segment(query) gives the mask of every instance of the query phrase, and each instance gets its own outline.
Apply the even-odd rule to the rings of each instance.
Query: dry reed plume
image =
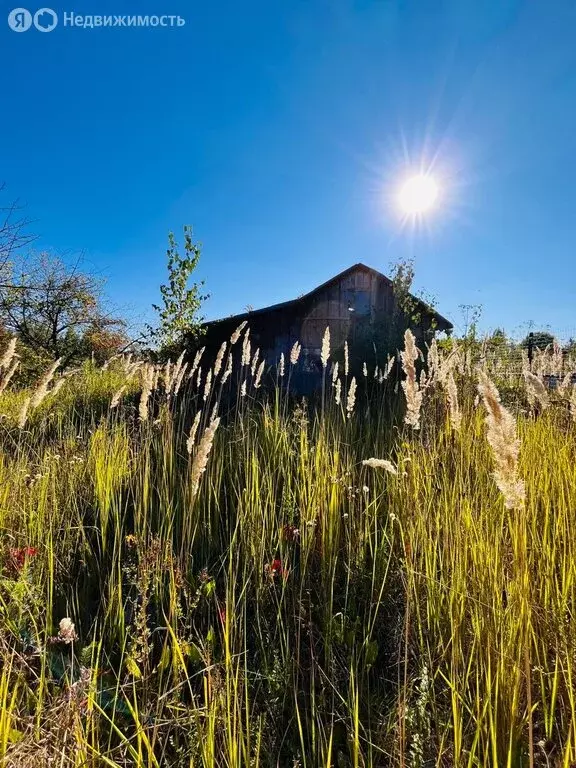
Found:
[[[436,339],[433,339],[428,349],[427,362],[429,377],[432,381],[436,380],[440,365],[440,357],[437,344]]]
[[[322,342],[321,353],[321,362],[324,369],[326,368],[330,354],[330,330],[328,325],[325,330]]]
[[[24,428],[26,423],[31,404],[31,397],[27,397],[23,402],[21,407],[19,411],[17,423],[19,428],[22,429]]]
[[[301,351],[301,345],[299,342],[295,342],[291,349],[290,356],[290,364],[293,366],[297,364]]]
[[[13,376],[19,366],[19,361],[16,357],[6,370],[5,374],[1,376],[0,381],[0,394],[5,391]],[[0,366],[0,372],[3,370]]]
[[[57,369],[61,363],[61,358],[60,358],[54,362],[42,377],[38,385],[31,398],[30,407],[33,409],[39,406],[46,396],[48,392],[49,385]]]
[[[110,406],[110,409],[114,409],[118,407],[122,397],[128,386],[125,384],[117,390],[117,392],[113,395]]]
[[[357,386],[355,376],[351,380],[349,389],[347,399],[346,409],[348,418],[351,418],[354,410],[356,397],[356,392]]]
[[[192,498],[196,497],[202,475],[205,472],[217,428],[220,422],[219,416],[209,423],[203,434],[192,462],[190,478]]]
[[[250,366],[251,353],[250,328],[247,328],[246,332],[244,336],[242,350],[242,357],[241,362],[242,366]]]
[[[338,361],[336,361],[332,369],[332,383],[334,386],[338,378],[338,374],[339,366]]]
[[[242,332],[247,325],[247,321],[243,321],[236,329],[232,334],[230,338],[230,342],[231,346],[235,345],[239,339]]]
[[[532,407],[537,401],[542,409],[549,407],[549,397],[545,386],[541,378],[525,370],[524,375],[528,400]]]
[[[454,430],[459,431],[461,427],[462,420],[462,416],[459,405],[457,386],[452,372],[450,372],[445,380],[445,385],[448,404],[450,421]]]
[[[205,403],[210,394],[212,382],[212,371],[213,370],[209,369],[206,378],[204,387],[203,398]]]
[[[191,380],[196,372],[200,363],[202,357],[206,347],[203,347],[197,351],[193,360],[193,363],[190,372],[188,376],[189,380]]]
[[[188,369],[188,363],[185,363],[180,369],[178,374],[175,379],[173,386],[173,393],[175,397],[179,392]]]
[[[573,385],[571,391],[570,399],[569,404],[570,413],[572,420],[576,422],[576,385]]]
[[[0,359],[0,371],[5,370],[9,367],[15,355],[17,339],[14,335],[10,340],[4,353]]]
[[[148,401],[153,390],[154,378],[154,367],[151,365],[147,365],[143,370],[143,374],[142,389],[139,404],[139,417],[141,422],[145,422],[149,419]]]
[[[478,390],[487,411],[487,439],[492,449],[495,465],[494,477],[497,485],[504,498],[506,507],[510,509],[519,509],[524,505],[525,497],[525,490],[523,481],[519,478],[518,463],[520,443],[516,433],[516,422],[511,413],[501,404],[498,390],[484,371],[480,369],[478,373]]]
[[[200,421],[202,411],[198,411],[195,416],[190,431],[186,444],[188,454],[190,455],[194,446],[195,442],[196,435]]]
[[[231,350],[228,355],[226,368],[222,376],[221,385],[224,385],[230,376],[232,372],[233,364],[233,358]]]
[[[227,343],[228,342],[224,341],[221,346],[217,354],[214,366],[214,377],[217,377],[221,369],[225,352],[227,347]]]
[[[261,349],[257,348],[252,358],[250,369],[252,377],[254,378],[257,367],[259,359],[260,350]]]
[[[362,465],[374,468],[381,468],[392,474],[397,475],[398,473],[397,469],[391,461],[384,459],[373,458],[369,458],[362,461]]]
[[[401,384],[405,394],[407,408],[404,422],[416,430],[420,428],[420,412],[422,404],[422,393],[419,386],[417,378],[415,364],[418,357],[418,350],[416,346],[415,339],[410,329],[407,329],[404,335],[405,347],[401,353],[402,365],[406,378]]]
[[[263,360],[262,360],[256,372],[256,375],[254,383],[255,388],[257,389],[259,388],[261,384],[261,380],[264,370],[265,365],[265,361]]]
[[[168,397],[171,394],[175,394],[176,386],[181,378],[181,375],[183,375],[182,367],[185,354],[185,349],[178,358],[170,376],[168,378],[166,385],[166,393]]]
[[[573,373],[570,369],[564,376],[558,388],[558,392],[561,397],[569,397],[570,395],[571,384]]]

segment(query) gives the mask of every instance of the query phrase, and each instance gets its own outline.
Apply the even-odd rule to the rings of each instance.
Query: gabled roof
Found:
[[[316,294],[324,290],[357,270],[361,269],[374,275],[392,286],[392,281],[384,274],[364,264],[359,262],[344,270],[307,293],[297,298],[254,310],[249,311],[208,322],[204,325],[209,326],[218,323],[232,321],[240,322],[253,316],[288,308],[311,299]],[[433,316],[441,330],[449,330],[453,329],[453,324],[427,304],[421,299],[410,294],[410,296],[422,312]]]

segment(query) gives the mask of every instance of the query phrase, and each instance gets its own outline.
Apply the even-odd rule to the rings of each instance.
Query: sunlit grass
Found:
[[[571,765],[576,759],[576,671],[575,582],[576,438],[566,397],[556,396],[547,410],[529,409],[519,380],[508,386],[507,403],[516,418],[521,447],[518,472],[526,487],[524,507],[508,509],[493,477],[494,463],[471,366],[452,361],[461,425],[451,416],[443,375],[424,389],[419,431],[403,423],[404,396],[396,381],[357,377],[358,389],[350,416],[346,409],[352,374],[341,372],[342,399],[337,406],[328,369],[318,409],[291,396],[288,371],[265,373],[260,388],[246,365],[221,386],[215,376],[206,392],[206,373],[185,370],[178,394],[164,395],[175,368],[161,374],[144,405],[138,398],[145,372],[117,363],[102,371],[88,365],[30,413],[23,429],[15,424],[24,394],[7,389],[0,401],[0,529],[0,762],[8,766],[324,766],[472,766]],[[208,451],[204,473],[197,474],[202,439],[217,415],[221,418]],[[369,456],[388,460],[397,473],[361,464]],[[59,623],[66,616],[75,624],[75,638],[67,643]],[[187,440],[197,412],[202,412],[195,440]],[[124,383],[128,387],[116,408],[109,405]]]

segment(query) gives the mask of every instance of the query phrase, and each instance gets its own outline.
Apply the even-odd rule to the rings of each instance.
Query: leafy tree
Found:
[[[356,375],[362,372],[363,362],[381,366],[385,363],[388,354],[393,354],[404,346],[404,333],[408,327],[416,328],[422,324],[424,306],[433,307],[435,302],[432,297],[420,295],[418,298],[411,293],[415,272],[413,259],[401,259],[391,265],[390,271],[394,300],[392,312],[386,311],[377,311],[373,316],[355,317],[355,327],[354,340],[350,350],[350,368]],[[430,333],[425,336],[424,342],[431,341],[435,327],[435,321],[431,318]]]
[[[507,342],[507,337],[504,329],[496,328],[493,332],[490,338],[493,343],[497,345],[503,343]]]
[[[548,346],[553,344],[555,339],[553,335],[547,331],[537,331],[529,334],[521,341],[521,346],[525,348],[531,344],[533,348],[544,349]]]
[[[4,274],[7,281],[0,286],[0,326],[10,333],[16,335],[34,357],[40,360],[63,358],[63,365],[70,364],[90,355],[95,350],[94,341],[100,336],[97,348],[102,353],[102,335],[108,335],[107,353],[113,354],[127,341],[123,334],[124,322],[104,311],[102,296],[103,280],[81,269],[80,259],[70,266],[57,256],[47,253],[40,253],[23,256],[15,255],[5,265]]]
[[[393,290],[395,301],[395,309],[392,323],[394,336],[400,338],[400,345],[403,346],[403,336],[407,326],[413,327],[418,326],[423,322],[423,306],[433,309],[436,303],[435,297],[421,290],[417,297],[411,293],[415,272],[413,259],[402,259],[393,264],[391,269]],[[430,330],[433,334],[436,327],[436,322],[432,318]]]
[[[30,244],[36,238],[28,232],[29,220],[22,215],[23,208],[17,200],[0,203],[0,287],[5,288],[10,283],[10,262],[12,255]],[[0,196],[5,190],[5,185],[1,184],[0,189]]]
[[[191,278],[198,265],[201,253],[201,245],[193,242],[191,226],[184,226],[184,255],[180,255],[179,248],[173,233],[169,233],[169,245],[167,252],[168,283],[160,287],[162,305],[152,305],[158,316],[159,322],[156,327],[148,326],[149,337],[159,345],[161,354],[165,356],[170,356],[180,351],[188,339],[197,339],[203,331],[202,326],[204,318],[199,315],[200,308],[208,296],[201,293],[204,281],[190,283]]]
[[[417,310],[414,300],[410,293],[414,279],[415,271],[413,259],[402,259],[391,265],[391,278],[396,304],[395,311],[397,316],[403,320],[407,316],[412,319]],[[418,321],[418,316],[414,319]]]
[[[482,305],[474,304],[463,304],[459,306],[463,319],[464,325],[462,340],[470,345],[474,345],[478,340],[478,323],[482,314]]]
[[[102,326],[98,323],[94,323],[85,332],[82,340],[84,345],[85,357],[92,357],[97,364],[101,365],[115,355],[120,353],[130,346],[130,342],[123,330],[118,327],[110,327]]]
[[[497,328],[483,340],[483,345],[489,350],[495,353],[502,353],[505,349],[509,347],[511,348],[515,346],[508,338],[504,330],[500,328]]]

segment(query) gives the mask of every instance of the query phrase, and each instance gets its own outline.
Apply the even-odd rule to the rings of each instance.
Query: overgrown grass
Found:
[[[461,429],[454,429],[441,380],[426,387],[419,431],[403,425],[404,399],[395,381],[361,380],[351,415],[346,409],[351,377],[342,376],[342,402],[337,406],[327,370],[323,403],[307,406],[290,394],[289,373],[270,372],[275,386],[261,388],[247,365],[221,386],[225,362],[208,389],[187,371],[176,395],[173,368],[153,390],[143,419],[138,400],[141,373],[121,364],[102,370],[87,366],[30,414],[22,430],[16,424],[24,393],[6,391],[0,399],[0,532],[2,539],[0,589],[0,758],[5,766],[175,766],[179,767],[315,766],[569,766],[576,761],[576,661],[575,590],[576,438],[566,398],[541,411],[527,409],[524,390],[508,386],[507,402],[514,405],[521,445],[518,471],[527,488],[524,507],[508,510],[493,477],[493,462],[473,372],[452,360],[462,415]],[[215,418],[215,406],[221,418],[196,492],[194,485],[203,438]],[[390,460],[397,473],[362,465],[370,456]],[[186,444],[197,412],[201,412],[194,446]],[[116,408],[108,407],[125,380],[128,386]]]

